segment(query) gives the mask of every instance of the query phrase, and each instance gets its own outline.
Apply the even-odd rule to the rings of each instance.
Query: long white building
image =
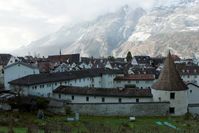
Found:
[[[16,63],[11,64],[5,67],[4,70],[4,83],[5,89],[9,90],[11,89],[9,83],[10,81],[15,80],[28,75],[32,75],[39,74],[39,70],[38,68],[25,63],[20,62],[16,62]]]

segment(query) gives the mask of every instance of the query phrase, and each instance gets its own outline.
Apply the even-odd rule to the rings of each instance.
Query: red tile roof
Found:
[[[61,93],[66,94],[81,95],[85,95],[90,96],[88,95],[97,96],[103,96],[120,97],[152,97],[151,90],[152,89],[140,89],[126,88],[122,89],[114,88],[92,88],[82,87],[66,86],[61,86],[59,87],[52,92],[55,93]]]
[[[155,80],[155,75],[153,74],[137,74],[135,75],[122,76],[118,76],[114,79],[115,81],[120,80]]]

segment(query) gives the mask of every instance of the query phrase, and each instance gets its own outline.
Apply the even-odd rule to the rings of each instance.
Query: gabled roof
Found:
[[[18,64],[23,65],[30,68],[35,69],[39,69],[39,68],[30,64],[29,64],[22,62],[16,62],[12,64],[5,67],[5,69],[6,69],[13,66]]]
[[[172,91],[180,91],[189,89],[187,87],[181,78],[177,70],[176,69],[174,62],[170,53],[170,51],[164,63],[164,67],[160,74],[159,78],[158,78],[157,82],[155,82],[152,86],[152,88],[157,90]]]
[[[100,76],[102,76],[102,74],[120,74],[123,72],[118,70],[99,69],[89,69],[87,70],[73,71],[67,72],[49,73],[45,73],[30,75],[14,80],[10,82],[9,83],[13,85],[22,85],[26,86],[31,85],[41,84],[55,82],[67,81],[75,79],[88,78],[86,77],[90,78]]]
[[[59,61],[64,62],[68,62],[66,61],[78,63],[80,59],[80,54],[68,54],[66,55],[52,55],[48,56],[48,60],[52,62],[61,62]]]
[[[0,65],[6,66],[8,63],[11,57],[11,55],[9,54],[0,54]]]
[[[78,95],[95,96],[103,96],[120,97],[152,97],[151,90],[149,89],[141,89],[129,88],[121,89],[121,90],[117,88],[90,88],[82,87],[66,86],[61,86],[57,88],[53,91],[53,93],[66,94]]]
[[[134,57],[136,60],[138,64],[150,64],[150,56],[134,56]]]

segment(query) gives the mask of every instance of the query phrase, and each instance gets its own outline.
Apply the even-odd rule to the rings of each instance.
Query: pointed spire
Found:
[[[152,88],[158,90],[172,91],[176,91],[187,90],[187,87],[181,78],[177,70],[176,71],[176,67],[172,58],[170,51],[169,51],[168,55],[164,63],[164,68],[162,70],[158,80],[152,85]]]
[[[61,65],[62,61],[62,55],[61,50],[60,48],[59,54],[60,58],[60,62],[59,62]]]

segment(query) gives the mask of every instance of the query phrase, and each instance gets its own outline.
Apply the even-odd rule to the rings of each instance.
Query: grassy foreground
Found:
[[[52,133],[58,133],[65,132],[60,128],[62,127],[67,128],[67,133],[123,133],[177,133],[199,133],[199,123],[198,121],[193,119],[194,118],[185,119],[185,116],[177,117],[136,117],[136,121],[132,122],[128,121],[128,117],[113,117],[91,116],[80,116],[80,121],[76,122],[66,122],[66,118],[69,116],[62,116],[47,114],[44,120],[37,119],[36,114],[32,113],[23,113],[14,112],[7,113],[9,112],[5,113],[0,113],[0,133],[7,133],[10,126],[9,121],[10,123],[10,116],[15,119],[14,120],[12,127],[14,128],[15,133],[26,133],[30,127],[34,125],[33,129],[34,128],[36,127],[38,128],[37,132],[41,133],[45,133],[45,128],[49,128],[49,131],[50,129]],[[156,124],[157,121],[164,122],[168,122],[177,127],[177,129],[174,129],[164,125],[160,125]]]

